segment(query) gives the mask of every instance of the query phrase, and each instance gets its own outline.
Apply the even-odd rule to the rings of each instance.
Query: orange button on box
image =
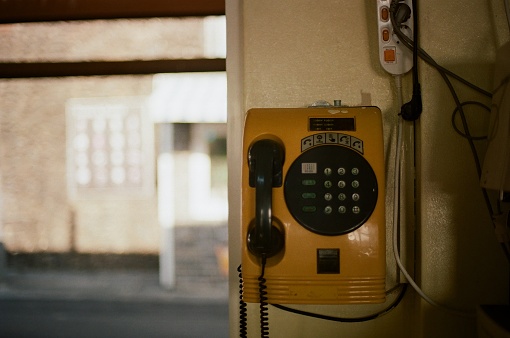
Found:
[[[393,48],[387,48],[385,49],[384,50],[384,61],[389,63],[391,62],[395,62],[396,60],[396,50]]]
[[[389,11],[387,7],[382,7],[381,10],[380,15],[381,13],[381,20],[385,22],[389,20]]]
[[[383,29],[382,33],[382,37],[383,41],[388,42],[390,39],[390,34],[389,30],[385,28],[386,29]]]

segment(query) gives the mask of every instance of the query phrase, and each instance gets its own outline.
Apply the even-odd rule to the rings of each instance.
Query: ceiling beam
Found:
[[[0,23],[15,23],[60,21],[83,20],[111,19],[134,18],[167,17],[202,16],[225,15],[225,0],[106,0],[11,0],[9,1],[0,1]]]
[[[84,62],[34,63],[0,63],[0,78],[6,79],[23,78],[58,77],[81,76],[98,76],[121,75],[142,75],[162,73],[201,72],[226,71],[226,59],[192,59],[190,60],[154,60],[142,61],[138,60],[134,61],[98,61]]]

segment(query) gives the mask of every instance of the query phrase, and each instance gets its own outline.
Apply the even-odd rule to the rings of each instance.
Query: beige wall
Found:
[[[391,215],[392,201],[392,182],[397,105],[394,81],[379,65],[377,53],[376,1],[307,0],[257,1],[228,0],[227,7],[229,106],[230,252],[231,337],[238,336],[238,279],[236,270],[240,262],[240,174],[242,126],[246,110],[253,107],[301,107],[320,99],[340,99],[347,105],[377,105],[383,112],[388,183],[387,215]],[[423,115],[416,127],[417,163],[416,271],[418,284],[436,301],[458,308],[472,308],[481,303],[501,303],[507,299],[507,266],[491,232],[490,218],[483,203],[472,158],[466,141],[453,132],[450,121],[454,103],[438,73],[425,64],[419,63],[423,97]],[[496,48],[510,39],[502,1],[451,1],[429,0],[420,2],[421,45],[441,64],[490,90]],[[285,313],[273,308],[270,312],[270,335],[279,337],[476,337],[475,319],[457,317],[427,304],[410,290],[401,305],[385,317],[370,322],[354,324],[332,323]],[[339,316],[362,315],[374,312],[374,308],[367,306],[337,307],[311,307],[307,309]],[[487,125],[486,112],[468,109],[468,113],[475,135]],[[249,307],[249,336],[258,336],[258,308],[256,304]],[[454,83],[462,100],[481,100],[488,105],[490,101]],[[394,263],[388,246],[388,286],[395,282]],[[409,99],[411,78],[408,74],[404,79],[404,98]],[[388,218],[388,235],[392,222]]]

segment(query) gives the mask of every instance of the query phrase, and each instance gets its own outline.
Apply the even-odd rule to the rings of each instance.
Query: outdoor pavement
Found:
[[[226,280],[211,282],[210,280],[194,278],[177,278],[175,288],[168,290],[160,286],[157,271],[118,271],[114,272],[102,271],[34,271],[29,272],[7,271],[4,278],[0,279],[0,299],[36,299],[69,300],[137,300],[166,302],[177,301],[188,301],[227,302],[228,292]]]
[[[8,270],[0,280],[0,337],[203,337],[228,337],[228,290],[226,281],[211,282],[203,279],[191,278],[177,278],[176,287],[168,291],[160,286],[157,271],[119,271],[115,272],[101,271],[36,271],[24,272]]]

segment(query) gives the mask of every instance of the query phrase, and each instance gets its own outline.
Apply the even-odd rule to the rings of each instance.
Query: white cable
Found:
[[[407,271],[400,258],[398,248],[398,232],[399,212],[400,190],[400,177],[401,163],[400,159],[402,148],[402,141],[403,127],[402,118],[398,117],[396,149],[395,156],[394,195],[393,222],[393,236],[392,234],[393,253],[397,264],[400,270],[406,278],[409,283],[420,296],[423,299],[433,306],[438,307],[458,316],[471,317],[475,313],[471,313],[449,308],[436,302],[426,295],[416,283]],[[399,107],[402,107],[402,92],[401,79],[400,75],[396,75],[395,78],[397,90],[397,98]]]

